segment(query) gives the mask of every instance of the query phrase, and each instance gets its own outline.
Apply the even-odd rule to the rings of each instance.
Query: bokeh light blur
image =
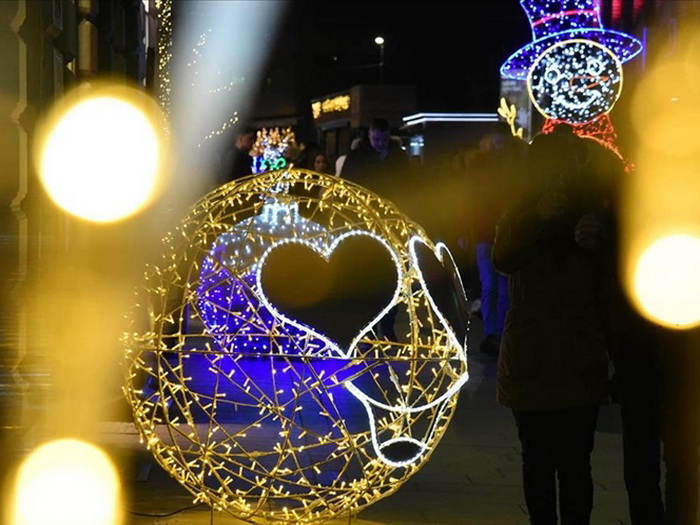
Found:
[[[672,235],[658,240],[649,246],[639,257],[634,275],[635,291],[641,307],[648,317],[662,324],[678,328],[689,328],[700,324],[700,276],[698,272],[700,265],[700,238],[688,235]]]
[[[627,292],[641,313],[655,322],[681,330],[700,324],[700,306],[697,299],[700,288],[700,207],[696,201],[700,189],[700,74],[700,41],[697,27],[681,27],[674,49],[659,54],[659,63],[651,67],[635,90],[632,108],[632,122],[637,139],[636,168],[631,174],[624,196],[623,239],[625,244],[623,267]]]
[[[131,216],[146,207],[164,186],[163,149],[155,104],[144,94],[134,89],[118,87],[113,89],[103,88],[99,90],[83,89],[58,108],[45,137],[41,154],[40,175],[45,188],[52,200],[67,212],[86,220],[98,222],[112,222]]]
[[[122,522],[119,511],[120,489],[118,476],[108,456],[99,449],[88,443],[70,439],[49,442],[35,450],[20,467],[17,478],[10,525],[117,525]]]

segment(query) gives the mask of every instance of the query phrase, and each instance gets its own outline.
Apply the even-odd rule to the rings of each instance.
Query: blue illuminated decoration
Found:
[[[537,59],[550,48],[560,42],[568,40],[589,40],[602,45],[609,49],[621,63],[627,62],[640,53],[643,47],[641,41],[630,35],[602,27],[599,0],[521,0],[521,4],[527,15],[531,25],[533,41],[524,46],[511,55],[501,67],[501,76],[525,81],[529,72]]]
[[[251,354],[268,354],[273,349],[269,334],[273,324],[285,337],[276,336],[274,343],[282,353],[303,352],[318,352],[326,347],[326,343],[315,339],[301,337],[307,331],[288,323],[279,323],[268,309],[257,298],[255,290],[255,262],[268,248],[266,242],[270,239],[279,239],[299,237],[317,239],[328,233],[326,228],[301,216],[296,203],[283,204],[271,198],[263,207],[260,214],[240,222],[229,231],[219,236],[204,259],[200,273],[200,285],[197,291],[197,307],[206,327],[215,337],[222,349],[239,348]],[[252,269],[238,278],[232,276],[229,268],[242,265],[248,266]]]
[[[264,155],[253,157],[253,173],[261,173],[269,171],[284,169],[288,164],[287,160],[281,156],[268,155],[267,159]]]
[[[282,129],[276,128],[268,129],[264,128],[257,132],[257,137],[250,154],[253,158],[253,173],[257,174],[269,171],[281,170],[287,167],[289,163],[286,157],[293,150],[297,147],[294,133],[290,127]]]

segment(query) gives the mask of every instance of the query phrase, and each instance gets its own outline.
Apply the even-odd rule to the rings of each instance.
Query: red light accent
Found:
[[[580,137],[594,140],[610,150],[618,156],[624,163],[628,172],[632,170],[634,165],[628,160],[623,157],[617,145],[617,135],[609,115],[605,114],[588,123],[573,125],[567,122],[550,119],[546,119],[540,133],[545,134],[552,133],[557,126],[562,125],[566,125],[572,128],[574,134]]]
[[[552,19],[566,17],[579,14],[587,15],[598,16],[598,10],[574,10],[564,11],[552,14],[541,18],[533,22],[532,25],[533,27],[546,22]]]
[[[634,0],[633,5],[633,9],[634,17],[636,20],[639,16],[641,10],[645,3],[645,0]]]
[[[622,16],[623,0],[612,0],[612,18],[613,24],[617,24],[620,20]]]

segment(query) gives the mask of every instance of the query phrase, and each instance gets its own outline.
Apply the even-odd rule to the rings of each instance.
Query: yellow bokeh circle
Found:
[[[98,448],[88,443],[71,439],[49,442],[35,450],[22,464],[17,477],[12,521],[12,525],[56,525],[70,523],[74,525],[116,525],[121,523],[119,508],[120,485],[117,473],[109,457]]]
[[[41,181],[50,197],[62,209],[82,219],[97,222],[113,222],[133,215],[148,205],[163,187],[163,152],[162,122],[154,102],[145,94],[135,89],[118,86],[95,89],[80,89],[69,96],[54,112],[54,116],[47,124],[42,143],[39,167]]]
[[[700,324],[700,272],[700,238],[691,235],[679,234],[661,238],[652,243],[642,253],[637,262],[634,274],[634,291],[641,310],[647,317],[666,326],[679,329],[686,329]]]

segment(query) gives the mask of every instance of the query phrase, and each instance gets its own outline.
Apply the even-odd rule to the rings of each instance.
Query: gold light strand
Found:
[[[500,101],[500,106],[498,109],[498,114],[509,124],[512,135],[517,138],[523,139],[523,135],[524,131],[522,127],[520,127],[516,130],[515,124],[517,117],[517,110],[514,104],[512,104],[509,106],[506,99],[502,97]]]
[[[171,70],[173,54],[173,4],[172,0],[156,0],[156,7],[158,15],[158,31],[157,48],[158,52],[157,69],[157,98],[164,110],[165,114],[169,116],[171,111],[172,91]],[[207,35],[212,31],[209,29],[201,35],[192,51],[193,58],[186,64],[190,71],[190,85],[195,87],[199,73],[197,69],[198,62],[204,56],[202,48],[207,44]],[[239,120],[237,110],[234,115],[203,137],[196,147],[201,148],[204,142],[221,135]],[[232,87],[242,82],[235,80],[226,85],[209,91],[210,94],[225,91],[231,91]]]
[[[196,146],[200,149],[203,143],[212,138],[218,136],[222,135],[225,131],[234,125],[239,120],[237,111],[235,112],[233,117],[232,117],[226,122],[217,130],[211,132],[203,138],[202,142],[201,142]]]
[[[155,4],[158,16],[158,27],[157,48],[158,52],[157,71],[157,82],[158,90],[157,97],[166,114],[170,115],[171,89],[171,79],[170,70],[172,55],[173,19],[172,10],[172,0],[156,0]]]
[[[262,156],[270,149],[278,150],[283,152],[290,148],[296,146],[295,134],[290,126],[286,128],[274,128],[258,130],[256,140],[250,152],[250,156]]]

